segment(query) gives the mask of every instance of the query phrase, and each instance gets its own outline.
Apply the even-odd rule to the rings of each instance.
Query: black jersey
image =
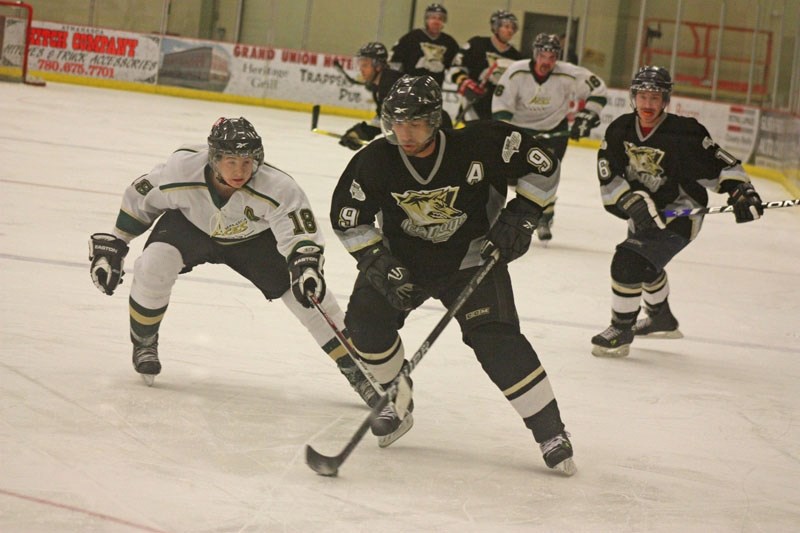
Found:
[[[494,46],[491,37],[474,36],[459,51],[453,62],[453,68],[457,70],[452,74],[451,80],[458,85],[458,80],[465,74],[480,85],[486,79],[486,95],[475,102],[473,108],[480,119],[492,119],[491,96],[500,78],[508,66],[515,61],[523,58],[522,54],[512,46],[501,52]],[[487,80],[490,67],[495,64],[496,66]]]
[[[443,32],[435,39],[431,38],[423,29],[415,29],[400,38],[393,47],[390,62],[404,74],[415,76],[426,75],[432,76],[440,86],[443,84],[445,72],[451,65],[453,60],[459,49],[458,42],[451,36]]]
[[[377,84],[367,84],[366,88],[371,91],[374,100],[376,104],[376,114],[379,119],[380,117],[383,102],[388,95],[392,87],[397,80],[402,77],[402,73],[390,68],[385,67],[380,74],[380,78]]]
[[[606,210],[621,218],[627,218],[615,205],[620,196],[629,190],[642,190],[650,194],[658,210],[703,207],[708,203],[707,189],[722,193],[729,193],[738,183],[750,181],[739,161],[713,141],[705,127],[693,118],[667,114],[663,120],[645,136],[641,131],[635,113],[629,113],[616,118],[608,127],[598,155],[598,174],[603,202]]]
[[[438,130],[436,152],[425,158],[406,157],[400,148],[384,139],[375,140],[355,155],[340,178],[332,197],[331,220],[335,232],[350,253],[356,255],[365,248],[382,241],[419,281],[432,280],[481,264],[480,249],[490,226],[505,203],[509,180],[517,177],[516,193],[542,208],[554,200],[560,173],[558,161],[534,139],[510,124],[491,121],[479,121],[459,130]]]

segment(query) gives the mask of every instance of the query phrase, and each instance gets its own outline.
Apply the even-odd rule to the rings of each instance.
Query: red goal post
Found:
[[[30,39],[33,16],[33,6],[20,1],[12,1],[0,0],[0,81],[13,81],[38,86],[45,86],[45,81],[40,78],[30,75],[28,68],[28,63],[30,47]]]

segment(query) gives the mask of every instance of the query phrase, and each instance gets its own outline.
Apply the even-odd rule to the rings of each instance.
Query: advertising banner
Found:
[[[29,60],[29,70],[50,72],[95,78],[137,82],[154,84],[158,66],[160,37],[106,29],[36,21],[29,36],[30,47]]]
[[[192,88],[231,94],[305,103],[312,103],[364,110],[375,109],[371,95],[363,86],[350,83],[343,74],[334,67],[334,60],[338,61],[354,78],[357,74],[352,57],[310,52],[306,51],[226,43],[214,43],[185,38],[163,37],[162,42],[162,61],[158,76],[158,84]]]

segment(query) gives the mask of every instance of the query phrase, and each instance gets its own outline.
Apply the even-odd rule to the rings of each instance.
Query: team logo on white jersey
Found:
[[[397,193],[392,193],[399,207],[403,209],[408,218],[401,223],[402,229],[408,234],[435,243],[447,241],[464,223],[467,219],[467,215],[453,206],[460,188],[450,186],[430,191],[407,191],[401,194]]]
[[[629,161],[628,170],[628,177],[633,180],[641,182],[646,188],[652,192],[656,191],[666,182],[666,178],[663,174],[663,169],[661,165],[665,152],[662,150],[646,146],[641,146],[625,141],[623,144]]]

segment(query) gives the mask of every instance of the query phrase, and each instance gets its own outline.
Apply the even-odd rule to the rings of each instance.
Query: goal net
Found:
[[[33,10],[31,6],[22,2],[0,0],[0,81],[6,81],[21,82],[33,85],[45,85],[44,80],[31,75],[29,71],[29,55],[31,24],[33,17]]]

